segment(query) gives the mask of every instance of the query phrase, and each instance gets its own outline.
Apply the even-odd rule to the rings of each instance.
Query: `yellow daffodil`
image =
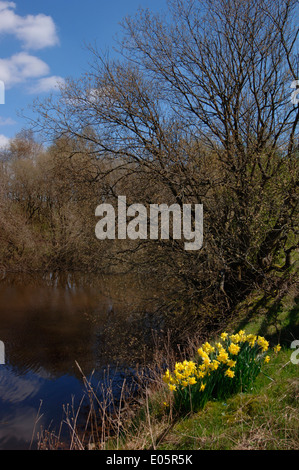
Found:
[[[172,373],[168,368],[164,374],[163,380],[168,386],[169,390],[173,392],[177,391],[181,391],[187,387],[190,387],[190,394],[205,390],[206,384],[200,382],[207,376],[213,378],[213,373],[217,381],[217,369],[222,369],[222,364],[226,364],[224,376],[231,378],[235,378],[235,367],[237,363],[236,357],[231,357],[239,355],[237,360],[241,364],[244,359],[242,343],[247,342],[252,347],[257,347],[264,352],[269,348],[269,343],[264,337],[251,334],[246,334],[244,330],[240,330],[238,333],[230,335],[224,331],[220,336],[222,341],[212,346],[207,340],[198,350],[197,362],[185,360],[182,362],[176,362]],[[280,351],[281,347],[278,343],[273,349],[275,353]],[[270,356],[265,356],[264,361],[267,364],[270,360]],[[254,352],[258,357],[259,353],[257,348]],[[191,387],[199,382],[197,387]],[[245,358],[247,353],[245,347]]]
[[[227,369],[225,373],[225,376],[228,376],[229,378],[233,378],[235,374],[234,371],[230,370],[232,369]]]
[[[178,362],[175,364],[175,370],[179,372],[183,371],[185,367],[184,366],[182,363]]]
[[[240,338],[240,342],[244,342],[246,339],[246,334],[244,330],[240,330],[238,333],[238,334]]]
[[[240,334],[233,334],[235,335],[231,335],[230,338],[233,343],[239,343],[241,339],[242,338],[238,335]]]
[[[237,345],[233,343],[228,347],[228,351],[233,355],[237,355],[239,353],[240,349],[241,348]]]
[[[261,347],[263,352],[267,351],[269,346],[269,343],[270,342],[266,341],[264,337],[258,336],[257,340],[257,344]]]
[[[215,348],[211,345],[209,344],[211,343],[206,342],[202,347],[203,351],[208,354],[215,351]]]
[[[182,374],[180,372],[176,371],[174,372],[176,377],[178,380],[182,380],[184,378]]]
[[[170,373],[169,369],[167,369],[163,377],[163,381],[166,383],[169,383],[170,377]]]
[[[190,377],[188,381],[189,385],[193,385],[197,383],[196,379],[194,378],[196,377]]]
[[[236,361],[233,361],[231,358],[228,362],[227,360],[227,365],[230,367],[234,367],[236,365]]]
[[[199,356],[203,359],[204,364],[208,364],[210,363],[210,359],[208,354],[202,349],[204,348],[199,348],[198,351]]]
[[[226,352],[224,348],[220,350],[218,355],[216,359],[220,362],[225,363],[229,360],[229,357],[227,352]]]
[[[210,365],[210,368],[213,372],[213,370],[217,370],[218,366],[219,366],[220,362],[215,359]]]
[[[205,376],[205,372],[201,371],[198,371],[196,374],[197,377],[200,378],[204,378]]]
[[[250,334],[246,336],[246,340],[250,345],[253,348],[255,344],[257,337],[256,335]]]

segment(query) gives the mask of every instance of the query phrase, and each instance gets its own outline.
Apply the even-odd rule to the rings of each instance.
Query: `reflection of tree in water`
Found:
[[[90,410],[89,396],[85,389],[85,381],[83,375],[89,380],[97,396],[97,400],[105,399],[108,393],[112,393],[108,400],[111,404],[122,396],[124,383],[130,392],[134,391],[138,385],[134,366],[138,362],[142,365],[150,356],[153,339],[152,331],[160,328],[158,317],[153,311],[157,302],[156,289],[152,289],[142,281],[127,277],[101,277],[63,273],[55,273],[42,278],[32,275],[18,275],[11,278],[6,276],[0,284],[0,339],[5,342],[7,363],[7,381],[2,376],[2,390],[0,398],[1,414],[11,423],[12,419],[7,408],[7,402],[1,405],[1,401],[5,396],[9,401],[19,396],[17,411],[17,426],[24,417],[23,411],[30,406],[37,410],[41,396],[43,400],[43,418],[46,427],[48,422],[52,423],[51,428],[59,429],[62,413],[62,406],[69,404],[72,396],[75,401],[75,407],[80,405],[80,418],[77,425],[82,424],[82,430],[86,425],[86,418]],[[35,415],[26,417],[26,425],[33,429]],[[24,445],[28,444],[24,436]]]
[[[7,354],[11,364],[18,368],[20,372],[30,369],[35,370],[42,367],[55,377],[71,372],[74,368],[74,360],[90,360],[92,337],[93,337],[92,326],[77,310],[70,311],[65,304],[60,303],[61,300],[57,294],[50,298],[42,293],[43,301],[39,297],[39,303],[36,307],[25,306],[20,310],[11,310],[10,320],[4,320],[5,330],[2,334],[6,347]],[[41,291],[35,292],[40,297]]]
[[[137,363],[147,362],[151,357],[156,337],[160,333],[163,323],[162,317],[157,315],[150,311],[136,309],[135,311],[131,309],[118,307],[117,305],[111,305],[107,314],[107,318],[103,325],[97,330],[96,337],[96,341],[97,361],[102,364],[108,356],[110,362],[115,363],[119,362],[130,365]]]
[[[155,316],[150,314],[151,305],[145,297],[144,293],[150,296],[148,288],[136,281],[112,277],[106,279],[79,274],[57,273],[48,276],[44,279],[21,275],[13,279],[6,278],[0,285],[0,338],[5,344],[10,363],[22,373],[42,367],[50,374],[56,377],[69,373],[80,376],[75,364],[76,360],[87,374],[95,367],[101,367],[111,363],[131,363],[148,357],[152,340],[152,329],[156,330],[159,326]]]

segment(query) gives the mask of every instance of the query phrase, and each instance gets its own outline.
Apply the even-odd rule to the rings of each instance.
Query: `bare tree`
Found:
[[[295,246],[296,216],[299,107],[291,103],[291,82],[296,78],[295,57],[298,46],[297,5],[296,0],[211,0],[174,0],[169,2],[168,16],[157,15],[142,10],[133,18],[126,18],[123,23],[124,34],[119,46],[120,58],[113,60],[90,47],[94,61],[89,72],[79,81],[69,80],[56,103],[52,101],[37,104],[39,116],[34,124],[53,138],[65,137],[88,142],[91,157],[99,160],[98,178],[106,178],[105,198],[116,196],[126,188],[131,201],[150,203],[162,198],[167,202],[204,204],[204,247],[199,253],[184,253],[183,244],[172,240],[169,244],[158,242],[163,249],[163,257],[159,256],[155,245],[143,244],[148,265],[168,266],[170,275],[182,281],[182,289],[214,306],[216,298],[220,306],[232,306],[256,285],[265,282],[271,285],[269,274],[275,270],[278,255],[285,259],[280,269],[290,267],[290,254]],[[140,246],[137,242],[138,259]]]

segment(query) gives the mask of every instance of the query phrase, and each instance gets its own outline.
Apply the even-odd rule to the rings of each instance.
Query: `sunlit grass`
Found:
[[[241,392],[224,400],[210,400],[201,411],[181,419],[158,447],[160,449],[178,449],[185,450],[208,449],[299,449],[299,424],[298,401],[299,392],[298,365],[291,362],[290,358],[293,351],[289,349],[282,349],[277,357],[273,352],[270,353],[271,359],[265,366],[250,389],[246,393]]]

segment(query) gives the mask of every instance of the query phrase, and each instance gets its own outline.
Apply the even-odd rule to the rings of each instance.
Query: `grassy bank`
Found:
[[[293,351],[285,348],[276,358],[272,353],[270,363],[266,365],[256,381],[250,392],[237,394],[224,401],[210,401],[201,412],[182,419],[177,423],[157,446],[158,449],[183,449],[187,450],[206,449],[299,449],[299,437],[298,400],[299,392],[298,365],[290,363],[290,358]]]
[[[171,349],[159,350],[152,366],[150,378],[141,376],[140,380],[143,387],[141,395],[125,398],[118,403],[113,414],[108,413],[108,408],[114,399],[112,389],[107,389],[106,402],[100,403],[96,392],[85,376],[86,394],[90,403],[86,410],[86,422],[83,432],[78,423],[79,411],[74,410],[74,416],[66,416],[64,422],[68,425],[71,435],[70,449],[129,450],[240,450],[244,449],[261,450],[290,450],[299,449],[299,417],[298,408],[299,386],[299,346],[291,343],[298,337],[299,318],[297,293],[293,290],[283,297],[279,303],[266,298],[257,292],[243,303],[233,321],[226,329],[229,335],[225,340],[219,333],[205,339],[216,345],[219,338],[229,351],[229,336],[243,328],[247,336],[256,335],[260,340],[256,342],[257,354],[254,360],[259,364],[257,376],[254,372],[247,388],[243,380],[237,391],[229,391],[226,396],[210,396],[198,411],[176,408],[175,394],[169,390],[169,382],[165,383],[162,379],[166,366],[173,372],[176,362],[195,359],[202,344],[198,337],[190,339],[190,345],[182,350],[179,358]],[[40,448],[56,449],[69,447],[59,437],[44,433],[40,443]],[[225,373],[229,364],[227,361],[216,368],[218,391],[231,380]],[[229,365],[235,373],[235,379],[239,375],[240,367],[238,362],[242,352],[242,341],[240,341],[240,352],[233,356],[237,365]],[[262,334],[269,346],[263,351],[264,339],[258,336]],[[251,344],[248,356],[246,352],[244,364],[249,363]],[[281,343],[281,350],[275,351],[274,346]],[[209,388],[209,378],[205,376],[204,381]],[[126,395],[125,383],[122,390],[122,397]],[[208,376],[214,374],[213,370]]]
[[[103,448],[132,450],[145,449],[170,450],[215,450],[229,449],[283,450],[299,448],[299,420],[298,406],[299,388],[298,365],[299,354],[290,347],[297,331],[299,322],[296,296],[286,296],[274,313],[266,300],[263,309],[261,297],[257,295],[248,300],[248,305],[240,310],[239,317],[231,328],[242,326],[246,328],[246,333],[258,334],[262,331],[272,345],[281,342],[282,348],[277,355],[272,349],[266,352],[270,359],[267,363],[263,362],[261,370],[251,387],[245,392],[243,390],[225,399],[214,398],[206,403],[203,409],[195,413],[187,413],[177,416],[174,411],[170,393],[167,387],[160,382],[158,374],[156,381],[147,389],[143,404],[130,422],[122,423],[122,433],[118,434],[117,439],[109,439]]]
[[[298,364],[293,364],[290,359],[295,350],[283,348],[278,355],[270,353],[270,362],[264,366],[250,391],[238,393],[225,400],[210,400],[201,411],[184,416],[176,420],[171,415],[171,411],[164,404],[168,393],[161,389],[148,394],[145,405],[134,418],[123,434],[116,439],[108,442],[105,448],[131,450],[146,449],[169,450],[193,450],[242,449],[271,450],[299,449],[299,422],[298,403],[299,391]]]

